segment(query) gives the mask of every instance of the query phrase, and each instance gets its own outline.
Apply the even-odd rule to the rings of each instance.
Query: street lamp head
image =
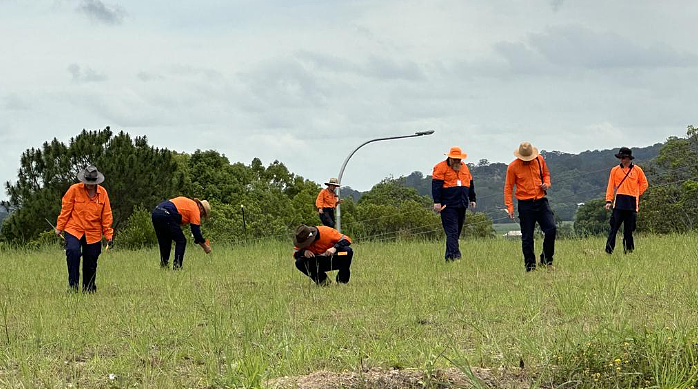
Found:
[[[415,133],[415,135],[420,136],[426,135],[430,135],[434,133],[434,130],[428,130],[426,131],[420,131]]]

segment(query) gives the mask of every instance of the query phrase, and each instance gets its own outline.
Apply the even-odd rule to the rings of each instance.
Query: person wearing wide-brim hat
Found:
[[[338,270],[336,277],[337,283],[348,283],[351,275],[350,268],[354,252],[350,246],[351,241],[349,237],[330,227],[300,225],[295,230],[293,235],[295,267],[309,277],[318,285],[327,285],[331,282],[326,273],[327,271]]]
[[[469,206],[474,209],[476,205],[476,197],[473,179],[468,167],[463,161],[467,157],[466,153],[462,152],[460,147],[451,147],[448,153],[444,154],[447,158],[434,166],[432,176],[432,186],[433,208],[435,212],[440,214],[446,237],[445,259],[447,262],[461,259],[462,255],[460,250],[458,241],[461,234],[466,215],[466,211]]]
[[[610,221],[610,229],[605,249],[607,253],[611,254],[615,247],[616,235],[622,223],[624,227],[623,242],[624,253],[632,252],[634,248],[634,241],[632,233],[635,229],[637,214],[639,207],[639,198],[648,187],[648,181],[642,169],[631,162],[634,158],[631,148],[622,147],[614,156],[620,160],[620,164],[613,167],[610,173],[606,194],[606,210],[613,209]]]
[[[516,159],[508,165],[504,188],[504,200],[509,218],[514,219],[514,211],[512,193],[515,187],[515,196],[517,200],[520,225],[522,237],[522,250],[524,257],[526,271],[536,270],[536,257],[534,251],[534,229],[537,222],[544,234],[543,251],[540,255],[540,264],[552,269],[556,235],[556,228],[553,213],[549,205],[546,195],[551,186],[550,179],[550,174],[545,161],[536,148],[528,142],[522,142],[514,152]]]
[[[77,291],[79,286],[80,264],[80,258],[83,257],[83,292],[91,293],[96,291],[96,274],[98,258],[101,252],[101,243],[103,236],[107,241],[107,247],[111,246],[113,235],[112,223],[113,219],[108,193],[100,184],[104,182],[104,176],[95,166],[91,165],[79,172],[78,177],[79,183],[72,185],[63,196],[61,212],[57,219],[55,230],[56,235],[62,236],[65,241],[66,256],[67,260],[69,290]]]
[[[180,196],[160,203],[152,212],[152,221],[158,241],[160,253],[160,266],[168,269],[172,242],[175,242],[173,269],[182,269],[186,245],[186,239],[180,226],[189,224],[195,243],[200,245],[206,254],[211,253],[211,248],[202,234],[200,227],[203,219],[208,219],[212,208],[207,200],[192,199]]]
[[[321,190],[316,198],[315,206],[318,210],[319,217],[323,225],[334,228],[336,223],[335,214],[335,210],[337,205],[340,201],[335,191],[340,185],[338,182],[337,178],[331,178],[325,184],[327,187]]]

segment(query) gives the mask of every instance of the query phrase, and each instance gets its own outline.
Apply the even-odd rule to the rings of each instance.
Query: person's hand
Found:
[[[304,255],[305,258],[311,258],[315,257],[315,254],[309,250],[305,250],[303,255]]]
[[[434,212],[436,213],[440,213],[442,209],[442,207],[440,203],[434,203],[433,208]]]
[[[514,213],[514,211],[512,210],[507,210],[507,211],[509,218],[513,220],[515,218]]]
[[[56,228],[55,227],[55,231],[54,231],[57,237],[58,236],[60,237],[62,233],[62,230],[60,230]]]
[[[337,251],[338,250],[334,247],[331,247],[322,255],[326,256],[330,256],[334,255]]]
[[[476,207],[476,202],[472,201],[474,202],[470,202],[470,207],[473,209],[477,208]]]
[[[343,200],[344,199],[337,199],[337,204],[341,204]]]
[[[210,245],[205,242],[201,242],[200,245],[206,254],[210,254],[212,250]]]
[[[320,208],[319,210],[318,208],[318,213],[321,214],[325,213],[324,212],[322,208]]]
[[[540,186],[540,188],[544,191],[546,191],[549,187],[544,183],[543,182]]]
[[[113,240],[111,239],[110,239],[106,241],[106,244],[105,249],[107,250],[111,248],[112,248],[113,244]]]
[[[610,210],[612,206],[612,203],[611,202],[607,202],[605,205],[605,209],[608,210]]]

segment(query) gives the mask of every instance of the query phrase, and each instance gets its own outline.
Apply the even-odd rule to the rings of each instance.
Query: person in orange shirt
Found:
[[[168,267],[172,241],[175,241],[175,255],[172,268],[176,270],[182,268],[186,245],[186,239],[180,226],[189,224],[195,243],[199,244],[207,255],[211,252],[211,248],[202,235],[200,228],[202,218],[208,218],[211,210],[210,204],[206,200],[192,199],[185,197],[177,197],[161,203],[152,211],[152,221],[158,241],[160,252],[160,265],[163,269]]]
[[[297,269],[308,276],[318,285],[324,286],[331,283],[325,272],[339,269],[336,278],[337,283],[348,283],[351,275],[350,268],[353,256],[353,251],[350,246],[351,239],[333,228],[325,226],[312,227],[301,225],[296,228],[293,236],[295,265]]]
[[[334,228],[336,223],[335,214],[336,205],[340,202],[335,192],[335,188],[340,186],[336,178],[330,178],[329,182],[326,182],[327,188],[321,190],[316,199],[315,205],[318,211],[321,222],[326,226]]]
[[[63,196],[61,212],[57,219],[55,230],[56,235],[62,236],[65,241],[68,275],[69,290],[77,292],[79,286],[80,264],[80,257],[83,256],[83,293],[96,293],[96,281],[97,261],[101,251],[101,243],[103,236],[107,239],[107,247],[111,246],[113,237],[112,220],[113,222],[112,212],[107,191],[100,185],[104,180],[104,176],[95,166],[91,165],[79,172],[78,178],[81,182],[71,186]]]
[[[469,205],[474,209],[476,205],[476,197],[473,179],[466,164],[462,160],[466,158],[467,154],[462,152],[459,147],[452,147],[447,155],[447,159],[434,166],[432,176],[432,195],[434,203],[434,211],[440,214],[442,223],[446,236],[446,243],[445,258],[447,262],[460,259],[462,255],[459,249],[459,239],[465,219],[467,209]]]
[[[512,191],[516,186],[515,195],[518,201],[518,208],[522,241],[522,250],[524,257],[526,272],[536,270],[536,258],[534,252],[534,229],[537,221],[544,234],[543,251],[540,256],[540,264],[552,270],[556,232],[556,228],[553,213],[546,198],[547,190],[551,187],[550,176],[545,160],[539,154],[538,149],[534,147],[528,142],[522,142],[514,154],[517,158],[508,165],[504,188],[504,200],[509,218],[514,219],[514,211],[512,197]]]
[[[605,209],[613,209],[610,221],[610,230],[605,249],[606,253],[611,254],[615,247],[616,235],[622,222],[624,226],[623,242],[624,254],[634,251],[634,240],[631,232],[635,231],[637,214],[639,207],[639,196],[643,194],[648,187],[648,181],[642,169],[630,161],[634,159],[631,148],[621,147],[615,157],[620,159],[620,164],[611,169],[606,194],[606,200]]]

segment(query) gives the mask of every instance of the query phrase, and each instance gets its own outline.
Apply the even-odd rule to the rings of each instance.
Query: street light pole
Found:
[[[435,130],[428,130],[426,131],[420,131],[410,135],[396,136],[392,137],[378,138],[367,141],[363,143],[354,149],[347,157],[341,167],[338,177],[338,183],[339,185],[336,190],[336,194],[338,199],[340,198],[340,192],[343,174],[346,166],[352,156],[362,147],[370,143],[380,141],[408,138],[429,135],[433,134]],[[341,204],[338,203],[336,210],[336,229],[341,232]]]

